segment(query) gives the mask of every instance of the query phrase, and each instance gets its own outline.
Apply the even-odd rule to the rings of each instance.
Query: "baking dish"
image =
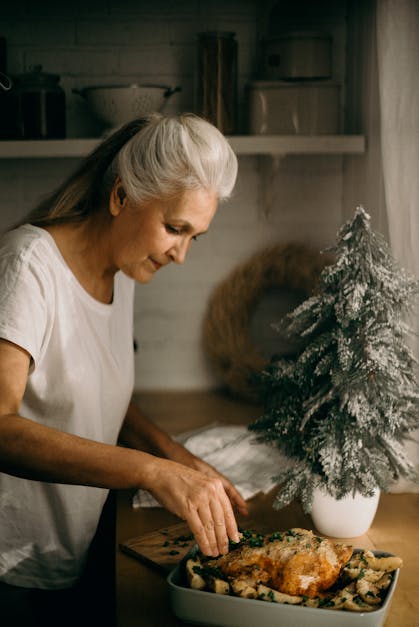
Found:
[[[266,627],[338,627],[382,627],[388,613],[399,575],[399,570],[394,571],[392,582],[382,605],[376,610],[369,612],[354,612],[330,609],[325,609],[275,603],[220,594],[192,589],[188,587],[183,575],[182,562],[176,568],[171,571],[167,578],[171,608],[175,615],[183,621],[197,625],[217,627],[255,627],[259,625]],[[380,551],[372,551],[376,557],[390,557],[391,553]],[[193,556],[197,550],[192,550],[189,556]]]

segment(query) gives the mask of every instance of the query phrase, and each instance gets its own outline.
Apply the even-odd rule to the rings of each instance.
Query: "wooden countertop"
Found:
[[[121,542],[179,521],[175,516],[161,508],[134,510],[131,505],[131,493],[121,491],[117,498],[116,598],[117,606],[117,627],[179,627],[184,624],[172,614],[169,604],[168,591],[164,575],[121,552],[118,547]],[[419,627],[419,494],[382,494],[374,523],[367,534],[350,542],[358,547],[382,549],[401,556],[404,563],[385,627]],[[149,416],[171,433],[175,434],[218,421],[228,424],[246,424],[259,414],[259,408],[213,393],[146,393],[137,398],[139,404]],[[250,517],[259,524],[261,530],[278,530],[298,526],[312,529],[311,518],[304,513],[298,503],[293,503],[288,507],[278,511],[273,510],[272,503],[276,490],[268,495],[258,495],[249,502]]]

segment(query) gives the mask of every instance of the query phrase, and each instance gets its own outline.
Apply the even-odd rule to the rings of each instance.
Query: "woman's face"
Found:
[[[141,283],[148,283],[160,268],[172,262],[183,263],[193,240],[207,231],[217,209],[218,199],[216,194],[203,189],[186,190],[178,196],[170,199],[152,199],[139,204],[132,203],[125,197],[120,201],[116,187],[111,197],[110,210],[113,217],[111,229],[111,264],[114,270],[121,270],[130,277]]]

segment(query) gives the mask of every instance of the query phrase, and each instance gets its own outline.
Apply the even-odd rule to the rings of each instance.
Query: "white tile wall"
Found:
[[[137,287],[135,309],[135,333],[140,349],[136,358],[136,389],[197,389],[218,385],[201,347],[201,324],[210,292],[232,268],[255,251],[273,242],[303,241],[320,248],[333,240],[341,220],[342,192],[342,158],[329,156],[287,157],[280,161],[268,190],[269,173],[263,160],[256,157],[240,157],[238,182],[233,199],[221,206],[210,231],[195,243],[184,266],[169,267],[157,275],[151,284]],[[127,0],[55,2],[45,0],[37,2],[0,3],[0,33],[7,38],[10,73],[20,73],[33,64],[41,63],[46,71],[59,73],[66,92],[69,136],[95,136],[101,128],[88,112],[80,97],[71,92],[72,88],[108,82],[155,81],[184,87],[169,103],[170,112],[193,109],[196,33],[210,28],[236,31],[239,46],[240,92],[242,111],[245,105],[243,87],[247,79],[256,76],[259,41],[270,3],[253,0],[154,0],[150,2]],[[0,160],[0,229],[9,226],[74,168],[76,160],[6,160]],[[336,76],[343,77],[344,10],[336,10],[337,2],[317,2],[318,11],[313,19],[325,18],[336,35]],[[268,192],[272,200],[269,210],[262,203]]]

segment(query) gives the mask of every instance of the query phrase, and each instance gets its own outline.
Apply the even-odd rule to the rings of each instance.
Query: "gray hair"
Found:
[[[156,114],[149,117],[147,125],[127,142],[116,156],[114,165],[129,198],[135,201],[140,201],[152,198],[171,196],[185,189],[203,188],[215,192],[220,200],[228,198],[233,190],[237,174],[237,158],[224,136],[211,124],[193,114],[187,114],[177,117],[165,117]]]
[[[237,175],[237,159],[227,140],[218,129],[200,117],[190,113],[177,116],[166,116],[155,114],[130,122],[105,139],[82,163],[80,167],[59,188],[43,201],[20,223],[29,222],[36,225],[45,226],[59,223],[80,222],[105,212],[113,185],[119,176],[127,196],[135,203],[154,198],[170,197],[188,189],[202,188],[215,193],[221,202],[232,194]]]

